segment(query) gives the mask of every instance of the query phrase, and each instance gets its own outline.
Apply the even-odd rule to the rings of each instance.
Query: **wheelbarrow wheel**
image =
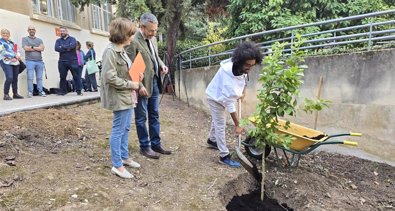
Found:
[[[255,137],[252,137],[248,136],[244,142],[245,144],[245,149],[248,155],[256,159],[261,160],[262,160],[262,156],[263,152],[262,149],[255,147],[255,143],[256,141]],[[271,147],[268,145],[266,145],[265,150],[265,157],[266,159],[269,155],[271,151]]]

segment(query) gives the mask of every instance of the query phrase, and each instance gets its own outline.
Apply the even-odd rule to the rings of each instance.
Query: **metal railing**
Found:
[[[383,44],[383,42],[395,41],[395,10],[383,11],[347,17],[289,27],[245,35],[205,45],[200,46],[184,51],[177,55],[177,69],[180,70],[194,67],[205,66],[215,64],[224,59],[230,57],[237,44],[247,39],[255,41],[260,47],[264,54],[269,54],[272,45],[276,42],[288,42],[287,46],[283,50],[287,52],[291,52],[291,45],[295,38],[295,34],[301,34],[302,38],[306,40],[302,45],[301,49],[318,51],[331,49],[339,46],[347,48],[354,48],[358,47],[370,50],[373,46]],[[228,49],[220,52],[213,51],[217,45]],[[340,27],[342,25],[345,27]]]

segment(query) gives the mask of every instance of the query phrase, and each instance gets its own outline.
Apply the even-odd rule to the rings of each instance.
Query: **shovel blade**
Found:
[[[236,147],[236,153],[239,159],[242,166],[256,179],[259,184],[261,183],[262,177],[262,176],[255,165],[249,161],[247,157],[246,158],[242,152],[241,152],[239,147]]]

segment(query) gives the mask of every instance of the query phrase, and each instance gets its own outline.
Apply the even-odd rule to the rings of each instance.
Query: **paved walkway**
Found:
[[[75,93],[69,93],[64,96],[60,96],[52,94],[46,96],[48,97],[34,96],[31,98],[18,99],[14,99],[10,101],[4,101],[1,97],[0,102],[0,116],[3,116],[12,113],[16,112],[32,110],[42,108],[46,108],[59,106],[68,105],[94,100],[99,100],[100,96],[99,92],[83,92],[83,96],[79,96]]]

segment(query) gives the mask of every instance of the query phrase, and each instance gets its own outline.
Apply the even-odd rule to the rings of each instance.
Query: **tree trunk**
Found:
[[[182,1],[176,0],[172,0],[174,1],[169,1],[168,3],[170,2],[174,5],[169,5],[170,9],[171,7],[173,11],[173,17],[170,19],[172,20],[169,25],[166,38],[167,42],[167,47],[166,56],[167,64],[171,73],[171,71],[175,65],[173,64],[176,46],[178,30],[181,22],[182,14],[182,9],[183,9],[182,5]]]

